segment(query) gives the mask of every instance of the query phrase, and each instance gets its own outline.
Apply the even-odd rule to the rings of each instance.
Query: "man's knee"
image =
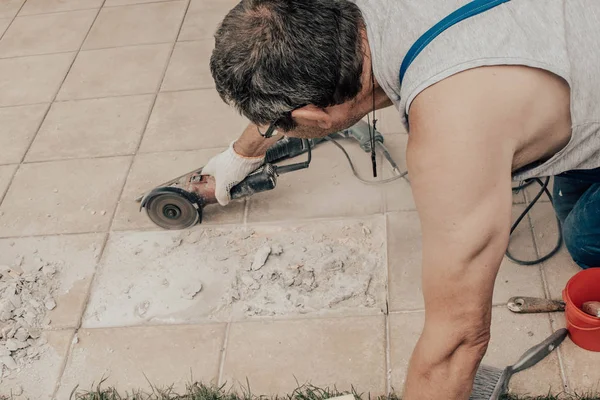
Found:
[[[570,218],[568,218],[563,229],[564,242],[572,258],[578,265],[584,269],[595,267],[600,267],[600,234],[597,232],[591,232],[585,224],[580,224]]]

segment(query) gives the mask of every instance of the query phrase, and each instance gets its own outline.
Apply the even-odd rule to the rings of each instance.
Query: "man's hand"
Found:
[[[520,122],[512,113],[516,108],[508,94],[505,99],[499,88],[489,86],[489,76],[476,84],[464,76],[456,76],[435,85],[417,97],[410,112],[411,132],[408,145],[407,158],[413,191],[421,222],[423,239],[423,290],[425,301],[425,328],[411,359],[405,391],[404,400],[467,400],[471,392],[475,373],[486,351],[490,335],[492,297],[495,279],[508,244],[512,206],[511,187],[512,163],[517,141],[512,135],[518,135]]]
[[[264,162],[264,156],[254,157],[246,157],[236,153],[233,142],[228,149],[209,160],[208,164],[203,168],[202,173],[213,176],[216,181],[216,198],[220,205],[224,206],[228,204],[231,199],[230,194],[231,188],[241,182],[251,173],[260,167]]]

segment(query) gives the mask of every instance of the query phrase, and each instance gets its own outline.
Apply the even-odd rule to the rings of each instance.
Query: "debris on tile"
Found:
[[[102,210],[101,213],[102,216],[104,216],[108,213],[104,210]]]
[[[77,334],[75,334],[72,340],[72,344],[74,345],[79,343],[79,339]]]
[[[267,245],[260,248],[255,254],[253,262],[251,268],[254,272],[260,269],[264,266],[272,251],[271,247]]]
[[[182,293],[182,298],[189,300],[193,300],[196,295],[201,292],[203,287],[202,283],[198,282],[197,283],[191,284],[183,288]]]
[[[144,317],[150,307],[150,301],[147,300],[135,306],[135,308],[134,313],[139,317]]]
[[[19,369],[33,363],[44,352],[46,342],[40,335],[49,310],[57,307],[52,294],[57,288],[57,265],[45,261],[38,256],[25,259],[23,256],[17,256],[12,266],[0,266],[0,376],[6,377],[11,374],[12,370]]]
[[[271,254],[278,256],[282,254],[283,252],[284,251],[282,246],[278,244],[276,244],[271,247]]]

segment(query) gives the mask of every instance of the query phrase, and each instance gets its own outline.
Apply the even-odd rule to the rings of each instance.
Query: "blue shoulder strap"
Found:
[[[416,58],[425,48],[429,44],[438,36],[446,30],[458,23],[473,16],[477,15],[506,2],[511,0],[474,0],[449,15],[435,25],[419,38],[410,49],[404,59],[401,66],[399,77],[401,86],[405,75],[409,67]]]

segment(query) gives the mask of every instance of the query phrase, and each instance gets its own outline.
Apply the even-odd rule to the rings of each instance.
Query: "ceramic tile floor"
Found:
[[[51,313],[52,327],[44,333],[50,348],[39,361],[2,380],[0,396],[24,389],[21,398],[66,400],[75,385],[87,389],[104,377],[122,390],[147,388],[146,375],[155,385],[182,388],[191,378],[218,384],[250,384],[254,391],[269,394],[292,390],[297,380],[379,394],[402,387],[410,354],[424,322],[420,277],[421,243],[419,222],[409,184],[404,179],[383,187],[362,185],[353,176],[340,150],[327,143],[315,150],[311,169],[280,177],[277,189],[222,208],[206,208],[205,224],[182,235],[160,231],[140,212],[133,198],[161,182],[200,166],[235,139],[247,122],[222,103],[215,91],[208,67],[214,29],[235,0],[0,0],[0,264],[9,264],[19,255],[33,255],[60,263],[57,294],[58,308]],[[507,260],[502,265],[494,297],[492,341],[485,362],[499,367],[516,360],[523,351],[566,323],[561,315],[518,316],[507,311],[504,304],[513,294],[560,298],[563,285],[578,270],[564,251],[539,267],[520,267]],[[568,342],[537,367],[515,379],[511,388],[520,394],[595,390],[600,386],[600,355],[586,352]],[[511,251],[524,258],[550,250],[557,236],[551,205],[546,202],[535,207],[511,242]],[[249,307],[217,309],[218,300],[249,302],[248,292],[279,278],[302,296],[274,300],[265,295],[261,304],[276,316]],[[376,266],[359,292],[343,292],[325,305],[310,297],[316,282],[342,290],[345,284],[335,270]],[[404,169],[407,136],[393,108],[381,111],[379,127],[395,160]],[[283,244],[284,254],[269,260],[261,271],[248,271],[254,254],[229,236],[251,243]],[[369,157],[352,142],[343,143],[356,162],[359,174],[369,177]],[[515,216],[534,195],[532,187],[514,196]],[[180,295],[181,287],[202,280],[202,290],[190,299]],[[329,250],[353,248],[343,261],[332,259]],[[390,177],[391,169],[380,159],[380,176]]]

